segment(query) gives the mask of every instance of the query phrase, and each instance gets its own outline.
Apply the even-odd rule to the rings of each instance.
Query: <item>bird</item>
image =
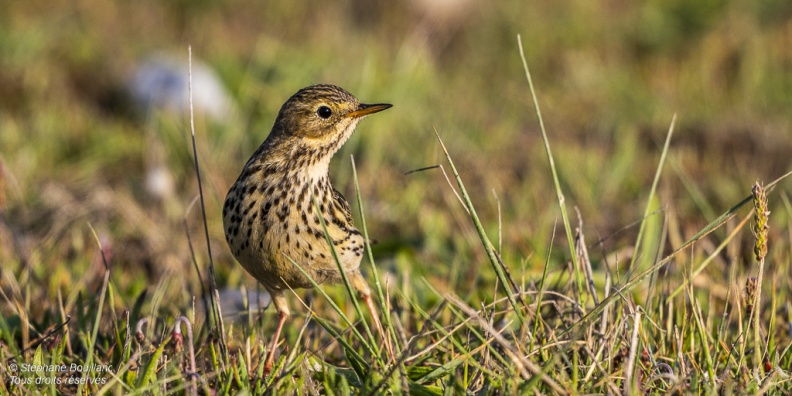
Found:
[[[312,288],[313,284],[294,264],[298,265],[318,284],[342,282],[342,276],[330,247],[331,243],[347,278],[370,311],[375,326],[383,339],[388,344],[371,297],[371,291],[359,269],[366,240],[354,226],[350,206],[341,193],[334,189],[329,178],[329,163],[333,156],[353,133],[359,121],[372,114],[391,108],[391,103],[364,104],[343,88],[328,84],[316,84],[299,90],[284,103],[279,112],[270,133],[248,160],[226,197],[223,208],[223,225],[227,243],[234,257],[270,294],[279,318],[265,365],[266,374],[272,370],[275,351],[283,326],[290,314],[285,292],[297,288]]]

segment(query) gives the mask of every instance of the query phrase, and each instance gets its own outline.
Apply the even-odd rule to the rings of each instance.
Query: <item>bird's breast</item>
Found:
[[[293,262],[301,266],[318,281],[336,281],[340,278],[330,244],[346,272],[358,268],[362,257],[363,239],[351,222],[346,203],[339,202],[326,174],[316,174],[296,171],[266,174],[266,166],[254,172],[244,171],[227,195],[223,212],[226,239],[233,254],[248,271],[262,282],[279,283],[282,279],[291,287],[310,287],[311,285],[294,266]]]

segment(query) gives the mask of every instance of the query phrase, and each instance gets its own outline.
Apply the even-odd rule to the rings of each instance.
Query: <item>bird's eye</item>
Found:
[[[329,118],[332,115],[332,111],[329,107],[325,106],[320,106],[317,110],[317,115],[322,118],[325,119]]]

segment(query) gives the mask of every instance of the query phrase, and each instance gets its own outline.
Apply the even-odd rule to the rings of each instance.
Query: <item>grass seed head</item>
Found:
[[[754,227],[755,241],[754,251],[757,262],[762,261],[765,257],[767,253],[768,218],[770,213],[767,207],[767,198],[763,186],[757,181],[752,190],[754,200],[755,213],[754,215],[755,223]]]

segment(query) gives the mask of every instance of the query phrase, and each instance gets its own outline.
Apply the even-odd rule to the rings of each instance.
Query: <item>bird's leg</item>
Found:
[[[350,284],[358,291],[360,297],[365,303],[371,315],[377,330],[384,344],[389,357],[393,360],[396,360],[389,340],[379,319],[377,310],[374,305],[369,286],[359,271],[354,273],[349,276]]]
[[[393,361],[395,358],[390,341],[386,334],[382,325],[378,317],[378,314],[370,294],[359,293],[361,297],[366,304],[370,312],[373,319],[375,325],[384,343],[389,356]]]
[[[274,335],[271,342],[270,348],[264,369],[264,376],[268,375],[272,370],[274,361],[275,351],[283,326],[286,320],[290,315],[290,313],[286,299],[282,291],[270,291],[273,303],[279,315],[279,321]]]

